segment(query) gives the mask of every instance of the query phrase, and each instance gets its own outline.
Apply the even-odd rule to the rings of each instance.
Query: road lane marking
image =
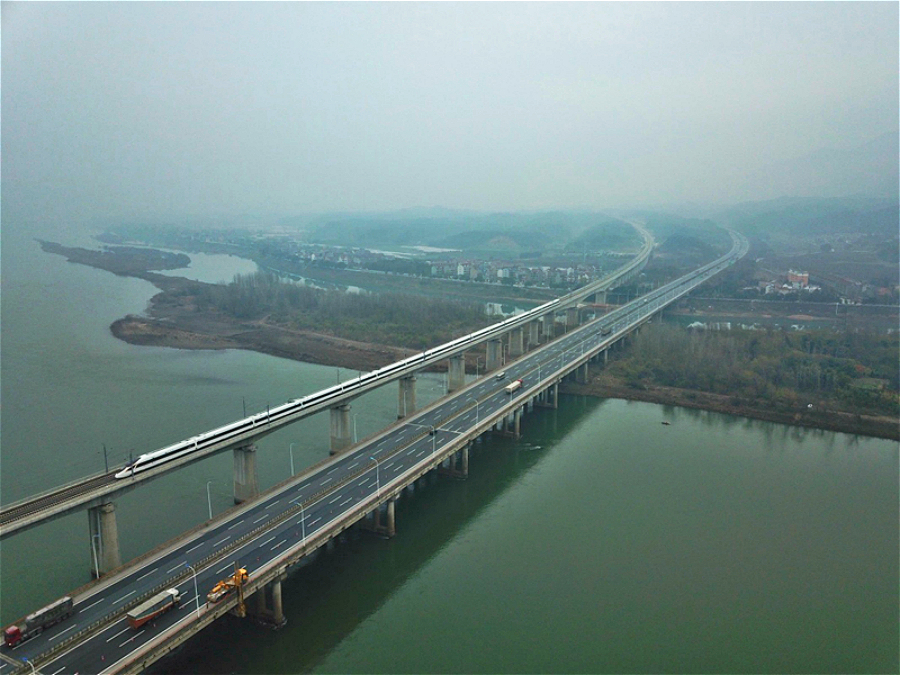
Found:
[[[259,545],[260,547],[265,545],[274,540],[275,536],[272,536],[272,537],[263,542],[262,541]]]
[[[342,507],[349,503],[353,501],[354,498],[352,496],[350,497],[339,505],[341,507]]]
[[[77,625],[73,625],[66,629],[61,631],[52,638],[51,639],[51,640],[55,640],[59,638],[62,634],[67,632],[70,630],[74,629]]]
[[[359,465],[359,462],[355,462],[347,467],[349,469],[355,468],[355,467]]]
[[[230,536],[228,536],[219,541],[214,543],[214,546],[217,546],[230,539]]]
[[[115,601],[114,600],[114,604],[117,604],[121,602],[130,596],[132,595],[137,591],[131,591],[131,592],[122,597]]]
[[[228,528],[227,527],[227,531],[229,531],[240,525],[243,522],[239,520],[239,521],[236,522]]]
[[[269,516],[264,514],[262,517],[255,521],[253,521],[253,524],[259,523],[260,522],[268,518],[268,517]]]
[[[338,495],[327,503],[332,504],[339,500],[341,497],[341,495]]]
[[[270,550],[274,550],[283,544],[286,543],[287,540],[286,539],[281,541],[270,549]]]
[[[321,515],[320,517],[309,523],[310,526],[322,520],[322,519]]]
[[[123,647],[124,645],[129,643],[133,641],[138,637],[143,634],[146,630],[145,628],[144,630],[142,630],[125,641],[123,643],[119,644],[119,648]]]
[[[329,477],[321,482],[320,485],[324,485],[327,483],[332,481],[333,479],[333,477]]]
[[[50,675],[57,675],[64,670],[68,666],[64,666],[62,667]]]
[[[123,630],[118,633],[117,633],[106,640],[107,643],[111,641],[130,629],[127,625]]]
[[[191,548],[186,550],[185,553],[188,553],[202,546],[205,542],[201,542]]]
[[[84,611],[91,608],[96,605],[104,601],[105,598],[101,598],[90,605],[79,610],[80,611]]]
[[[222,568],[216,571],[217,575],[228,569],[232,569],[234,564],[230,563],[229,564]]]
[[[276,501],[274,502],[268,506],[266,506],[264,510],[267,510],[273,507],[278,505],[278,503],[280,502]]]
[[[154,568],[154,569],[137,578],[136,580],[140,580],[151,574],[157,570],[159,568]]]

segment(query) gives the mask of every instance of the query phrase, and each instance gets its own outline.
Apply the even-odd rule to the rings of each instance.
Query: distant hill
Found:
[[[377,214],[327,214],[305,224],[308,240],[317,243],[380,248],[394,248],[420,245],[499,255],[504,254],[517,255],[524,252],[562,250],[568,247],[613,250],[632,248],[641,242],[630,226],[593,212],[577,211],[557,211],[510,213],[505,212],[483,213],[433,208],[429,209],[414,209]]]
[[[825,148],[790,160],[771,164],[745,178],[747,194],[769,195],[773,197],[786,195],[814,198],[826,198],[858,195],[896,199],[900,177],[900,132],[894,131],[879,136],[864,144],[852,149],[837,149]]]
[[[900,224],[900,204],[895,199],[881,198],[848,197],[829,199],[789,198],[741,204],[721,212],[717,218],[748,235],[784,234],[789,233],[806,236],[842,233],[861,233],[896,237]]]

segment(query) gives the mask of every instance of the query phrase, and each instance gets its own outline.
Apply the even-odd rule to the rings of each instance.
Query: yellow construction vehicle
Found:
[[[249,575],[245,568],[238,568],[235,562],[235,570],[232,575],[218,582],[207,595],[208,602],[212,603],[216,603],[237,589],[239,596],[238,615],[243,616],[245,612],[243,597],[243,585],[247,583]]]

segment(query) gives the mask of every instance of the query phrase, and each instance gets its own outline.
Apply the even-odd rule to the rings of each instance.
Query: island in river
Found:
[[[71,262],[88,265],[120,275],[145,279],[161,290],[151,299],[145,315],[129,315],[114,322],[110,329],[117,338],[132,344],[187,349],[246,349],[294,360],[359,370],[373,370],[415,353],[413,349],[348,339],[307,330],[298,330],[275,324],[266,318],[240,319],[213,308],[200,306],[196,299],[207,283],[161,274],[153,270],[174,270],[186,267],[190,260],[187,255],[139,247],[124,246],[98,250],[62,246],[53,242],[40,241],[43,251],[64,256]],[[900,440],[900,424],[897,417],[817,410],[806,407],[774,406],[761,401],[757,406],[747,400],[736,404],[732,397],[671,387],[652,386],[637,389],[602,373],[585,384],[566,383],[564,391],[608,398],[621,398],[704,409],[789,424]],[[473,373],[477,366],[473,353],[468,367]]]

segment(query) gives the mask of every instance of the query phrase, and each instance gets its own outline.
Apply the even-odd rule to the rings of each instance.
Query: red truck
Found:
[[[4,639],[6,646],[11,648],[26,640],[39,634],[45,629],[65,619],[74,614],[73,602],[71,597],[66,596],[27,616],[4,630]]]

